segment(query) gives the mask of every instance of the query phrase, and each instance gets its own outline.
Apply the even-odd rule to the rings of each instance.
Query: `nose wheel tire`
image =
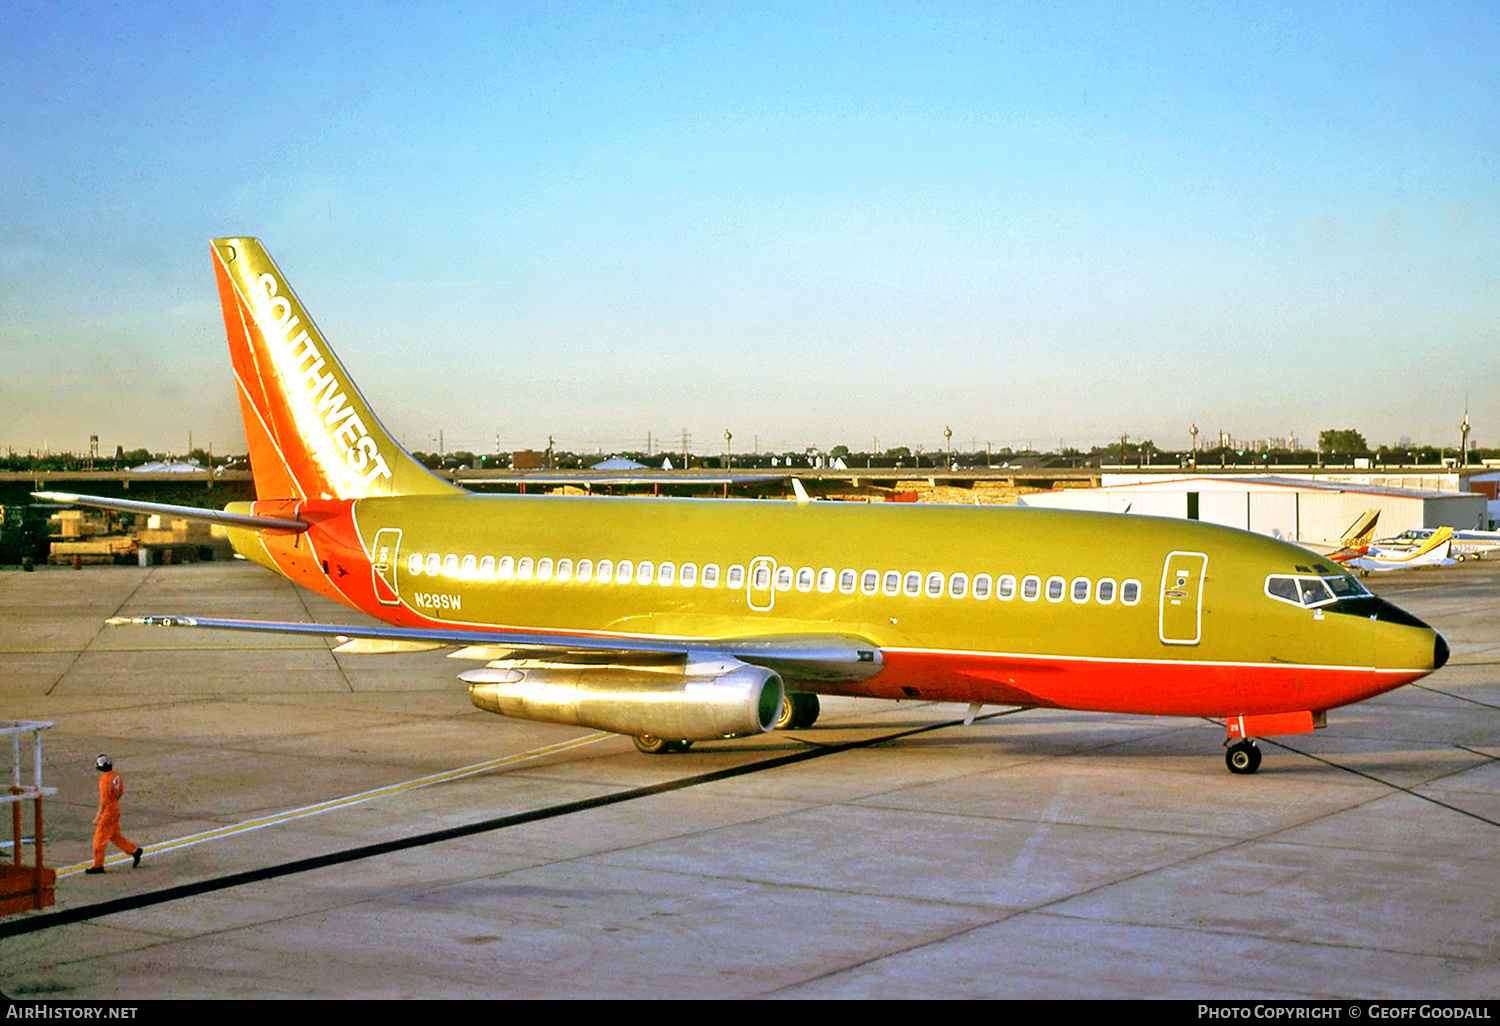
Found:
[[[1238,742],[1228,747],[1225,756],[1226,765],[1232,773],[1245,775],[1254,773],[1258,770],[1262,758],[1260,748],[1252,741],[1247,739]]]

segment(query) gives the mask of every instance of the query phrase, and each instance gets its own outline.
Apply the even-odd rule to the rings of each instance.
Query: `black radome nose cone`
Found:
[[[1434,646],[1434,670],[1442,667],[1448,660],[1450,653],[1449,647],[1445,640],[1441,634],[1437,634]]]

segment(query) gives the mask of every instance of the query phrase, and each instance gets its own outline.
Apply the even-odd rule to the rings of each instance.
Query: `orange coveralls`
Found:
[[[121,833],[119,824],[120,818],[119,800],[123,793],[123,780],[117,772],[110,770],[99,775],[99,809],[94,821],[93,855],[95,867],[103,868],[108,843],[112,843],[128,854],[133,854],[138,848]]]

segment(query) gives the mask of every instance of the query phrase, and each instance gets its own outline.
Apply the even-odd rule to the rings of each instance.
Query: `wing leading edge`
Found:
[[[751,636],[715,639],[691,638],[659,638],[503,630],[464,630],[376,625],[348,625],[175,616],[114,617],[105,621],[112,626],[190,627],[430,645],[463,647],[462,658],[495,659],[498,650],[505,650],[511,657],[598,664],[603,656],[619,664],[648,663],[713,654],[772,669],[789,680],[808,683],[865,681],[883,669],[881,649],[864,639],[840,635]],[[403,646],[393,645],[390,651],[403,651]]]

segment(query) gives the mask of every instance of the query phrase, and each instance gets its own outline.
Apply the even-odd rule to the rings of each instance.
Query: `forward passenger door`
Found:
[[[1197,645],[1201,637],[1201,617],[1203,593],[1208,557],[1205,553],[1174,551],[1167,557],[1163,570],[1159,610],[1159,631],[1161,643],[1175,645]]]

